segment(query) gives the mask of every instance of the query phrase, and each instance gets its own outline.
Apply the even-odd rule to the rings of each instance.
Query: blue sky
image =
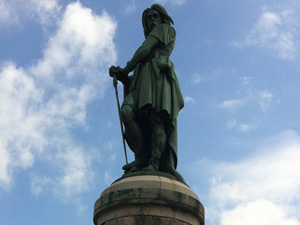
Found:
[[[176,46],[171,57],[174,64],[185,100],[185,106],[178,117],[179,137],[179,170],[193,191],[197,193],[206,210],[206,225],[213,225],[283,225],[300,225],[300,118],[300,76],[300,31],[299,0],[244,0],[240,1],[226,0],[96,0],[69,1],[65,0],[0,0],[0,216],[0,225],[35,225],[92,224],[93,206],[102,191],[123,173],[121,168],[125,163],[121,140],[116,101],[111,78],[107,75],[110,65],[124,66],[144,39],[141,23],[141,11],[155,3],[162,4],[174,20],[177,33]],[[119,94],[123,90],[119,84]],[[129,152],[129,160],[134,156]]]

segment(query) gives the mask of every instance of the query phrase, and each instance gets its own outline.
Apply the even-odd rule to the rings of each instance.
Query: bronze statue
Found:
[[[124,68],[111,66],[110,70],[110,76],[116,76],[118,80],[122,82],[124,86],[124,101],[121,107],[120,113],[125,129],[124,135],[128,145],[135,154],[135,161],[124,166],[125,174],[139,172],[161,172],[170,174],[178,180],[184,182],[180,174],[176,171],[177,163],[177,118],[179,111],[183,108],[184,103],[173,64],[169,58],[175,45],[176,34],[175,29],[170,25],[175,23],[163,7],[157,4],[153,4],[151,8],[147,8],[142,15],[142,23],[144,31],[145,40]],[[134,71],[132,76],[127,76],[131,71]]]

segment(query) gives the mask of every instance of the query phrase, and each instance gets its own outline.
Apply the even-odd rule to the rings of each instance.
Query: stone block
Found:
[[[204,225],[204,208],[196,194],[186,185],[175,180],[164,177],[156,176],[138,176],[134,177],[123,178],[118,180],[105,190],[101,194],[100,198],[96,201],[94,209],[94,225],[158,225],[162,224],[167,225],[177,225],[181,224],[185,225]]]

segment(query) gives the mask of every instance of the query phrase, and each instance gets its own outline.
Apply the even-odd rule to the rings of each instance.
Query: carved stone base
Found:
[[[188,186],[175,180],[164,177],[156,176],[136,176],[134,177],[123,178],[115,182],[102,193],[100,198],[96,201],[94,209],[94,224],[97,225],[151,225],[204,225],[204,209],[197,196]]]

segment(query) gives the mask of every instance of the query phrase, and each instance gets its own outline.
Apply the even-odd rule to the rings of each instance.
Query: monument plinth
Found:
[[[102,192],[100,198],[96,201],[94,209],[94,225],[100,225],[162,225],[160,224],[169,225],[204,225],[204,209],[197,196],[187,185],[169,178],[158,176],[135,176],[133,177],[123,178],[113,183],[112,185]]]

